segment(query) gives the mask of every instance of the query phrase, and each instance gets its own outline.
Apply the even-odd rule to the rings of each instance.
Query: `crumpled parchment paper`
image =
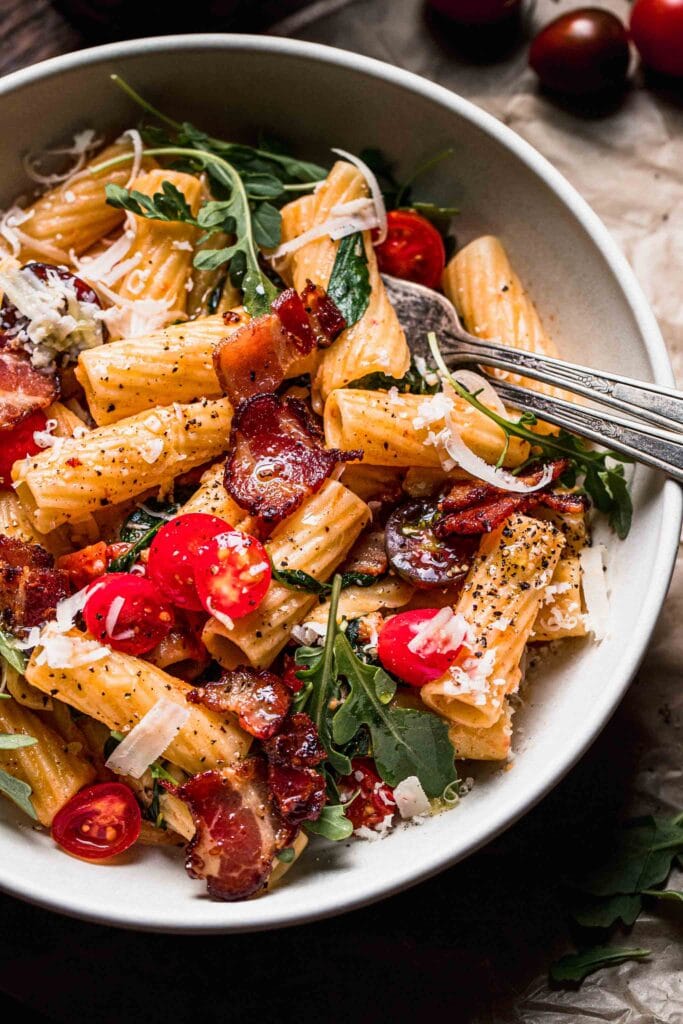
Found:
[[[467,63],[438,35],[419,0],[323,0],[276,27],[276,32],[337,46],[390,62],[439,82],[485,108],[528,140],[566,176],[599,214],[628,257],[659,320],[679,382],[683,379],[683,105],[645,87],[640,71],[619,109],[597,119],[582,118],[539,95],[534,74],[528,68],[525,42],[494,63]],[[519,971],[506,968],[466,1019],[474,1024],[563,1024],[567,1021],[607,1021],[622,1024],[683,1023],[683,913],[676,907],[660,910],[655,914],[643,913],[630,934],[613,939],[615,944],[650,948],[650,962],[630,963],[592,975],[577,991],[554,989],[547,983],[547,966],[552,957],[550,947],[537,957],[538,971],[520,957]],[[643,665],[602,745],[630,742],[633,762],[625,781],[619,814],[666,813],[683,808],[682,744],[680,727],[683,716],[683,561],[680,557],[667,602]],[[574,0],[540,0],[525,16],[531,30],[579,4]],[[605,0],[596,4],[627,20],[630,6],[626,0]],[[532,918],[519,922],[520,946],[543,927]],[[564,951],[561,920],[558,916],[555,951]],[[683,876],[673,874],[669,886],[683,888]],[[505,859],[506,838],[493,846]],[[571,947],[565,932],[566,952]]]

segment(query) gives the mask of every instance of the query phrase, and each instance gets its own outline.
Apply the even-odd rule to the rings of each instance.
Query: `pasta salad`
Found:
[[[221,140],[159,112],[119,79],[146,119],[109,144],[87,129],[71,145],[24,158],[37,193],[12,205],[0,219],[0,656],[0,790],[67,852],[88,861],[106,861],[138,843],[185,846],[187,871],[217,900],[241,900],[272,888],[316,834],[332,841],[381,838],[403,821],[421,821],[459,801],[461,762],[508,760],[527,651],[568,638],[602,638],[607,612],[601,549],[590,544],[590,499],[623,537],[632,514],[623,468],[615,459],[550,426],[504,408],[487,377],[448,370],[432,337],[432,361],[415,357],[381,279],[385,272],[444,291],[473,335],[556,356],[557,351],[499,238],[484,235],[455,250],[447,232],[455,211],[417,200],[413,183],[399,185],[379,152],[332,151],[329,168],[301,160],[268,140],[254,146]]]

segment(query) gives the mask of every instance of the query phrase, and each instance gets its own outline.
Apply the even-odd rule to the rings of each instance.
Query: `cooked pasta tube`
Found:
[[[361,237],[367,259],[371,291],[368,306],[359,321],[343,332],[331,347],[321,353],[313,388],[324,402],[332,391],[373,372],[382,372],[397,378],[402,378],[410,366],[410,354],[404,333],[381,280],[370,232],[366,230]],[[299,201],[292,215],[286,215],[287,231],[295,227],[304,230],[328,220],[334,207],[347,202],[364,198],[368,195],[367,185],[361,172],[350,163],[339,161],[334,165],[325,182],[305,203]],[[309,242],[291,256],[291,282],[300,293],[308,280],[327,288],[340,243],[325,236]]]
[[[17,494],[39,530],[46,533],[66,522],[82,520],[97,509],[109,504],[116,504],[152,488],[167,488],[178,473],[187,471],[213,458],[227,448],[232,410],[227,398],[155,409],[97,429],[78,439],[65,439],[63,444],[16,463],[12,470]]]
[[[295,513],[276,528],[266,546],[275,567],[279,569],[303,570],[319,581],[326,581],[346,556],[362,530],[370,520],[370,511],[363,501],[338,482],[328,480],[317,494],[310,496]],[[202,638],[212,656],[225,667],[232,668],[247,659],[253,667],[268,667],[289,640],[292,627],[304,619],[317,600],[316,595],[292,589],[273,581],[264,599],[255,611],[235,621],[231,630],[212,617],[207,623]]]
[[[500,240],[493,236],[481,236],[462,248],[448,263],[443,276],[443,289],[455,306],[467,330],[475,336],[529,352],[556,357],[558,353],[556,345],[545,331],[535,306],[512,267]],[[558,389],[504,370],[492,369],[494,376],[549,394],[561,394]]]
[[[187,285],[198,229],[189,224],[176,221],[158,221],[134,215],[136,227],[135,236],[126,257],[126,261],[137,259],[137,265],[130,270],[117,285],[115,290],[122,299],[163,301],[167,305],[169,322],[186,312],[188,292]],[[150,197],[160,191],[164,182],[169,182],[182,192],[193,213],[197,213],[202,191],[202,183],[197,177],[177,171],[154,169],[133,180],[131,188]]]
[[[50,539],[45,537],[37,530],[29,513],[24,508],[16,494],[12,491],[2,490],[0,494],[0,534],[32,544],[39,544],[51,551]]]
[[[443,453],[435,445],[428,443],[429,435],[438,433],[446,425],[443,417],[416,427],[414,422],[423,423],[426,405],[430,400],[418,395],[389,393],[356,389],[339,389],[330,394],[325,406],[324,426],[327,445],[345,450],[362,449],[367,463],[383,466],[441,468]],[[457,396],[453,399],[454,417],[466,445],[488,463],[495,464],[503,452],[505,466],[519,466],[528,455],[528,443],[512,437],[506,450],[506,436],[497,424]]]
[[[529,640],[540,642],[556,640],[567,637],[578,637],[585,636],[587,632],[582,608],[581,587],[581,571],[579,558],[575,556],[561,558],[556,565],[554,573],[540,605]]]
[[[107,148],[91,160],[84,170],[58,187],[48,191],[27,209],[28,218],[20,224],[21,260],[38,257],[67,262],[70,252],[80,255],[119,225],[124,220],[125,212],[106,204],[105,186],[109,183],[125,186],[131,173],[129,161],[115,166],[97,174],[90,173],[89,168],[131,151],[131,142],[123,141]],[[146,158],[145,167],[153,166],[154,162]]]
[[[343,484],[365,501],[375,500],[386,501],[388,497],[400,494],[403,476],[403,470],[385,466],[374,466],[362,462],[358,463],[347,463],[344,468],[341,479]]]
[[[32,792],[31,800],[39,822],[46,826],[50,826],[55,815],[79,790],[93,781],[96,774],[94,767],[82,753],[78,752],[36,714],[12,700],[1,700],[0,705],[0,732],[32,736],[38,742],[31,746],[10,750],[0,750],[0,768],[31,787]]]
[[[50,711],[54,708],[52,698],[31,685],[26,679],[7,663],[4,668],[6,690],[17,703],[32,710],[43,711]]]
[[[86,635],[73,631],[67,638],[70,642],[70,667],[54,668],[43,662],[41,645],[36,648],[27,667],[26,678],[36,687],[105,724],[109,728],[127,733],[163,697],[188,709],[189,717],[165,752],[163,757],[192,774],[229,763],[248,752],[250,737],[240,729],[232,715],[219,715],[196,705],[187,704],[185,697],[191,687],[144,660],[114,650],[104,659],[85,661],[88,656],[86,645],[92,645]]]
[[[533,512],[536,517],[553,523],[564,535],[566,543],[562,558],[567,558],[571,556],[578,556],[585,547],[590,544],[590,532],[585,512],[573,513],[559,512],[555,510],[541,507]]]
[[[213,367],[212,354],[214,347],[246,320],[246,315],[234,324],[226,325],[222,316],[216,315],[169,326],[147,335],[116,341],[80,353],[76,376],[84,388],[91,415],[98,425],[105,425],[157,406],[166,406],[176,402],[191,402],[201,398],[219,398],[222,392]]]
[[[408,604],[415,590],[409,583],[396,577],[389,576],[367,587],[351,586],[341,591],[337,613],[337,622],[347,621],[382,610],[398,609]],[[315,624],[321,626],[327,626],[329,614],[329,602],[316,604],[307,615],[303,625]]]
[[[182,515],[190,513],[205,513],[225,520],[231,525],[245,532],[250,532],[254,524],[254,518],[246,513],[228,494],[223,485],[225,466],[223,462],[218,462],[204,472],[201,478],[200,486],[184,505],[179,510],[177,514]]]
[[[466,760],[505,760],[510,753],[512,737],[512,709],[509,703],[505,700],[503,711],[497,721],[488,728],[480,728],[457,723],[449,726],[449,737],[453,746],[456,758]]]
[[[550,582],[564,545],[564,538],[553,525],[522,515],[514,515],[495,531],[483,537],[455,610],[464,616],[472,631],[472,637],[462,654],[444,676],[422,688],[421,695],[426,704],[449,721],[474,727],[488,728],[496,722],[503,712],[505,696],[517,690],[521,676],[519,665],[547,586]]]
[[[276,858],[274,867],[267,884],[269,890],[279,884],[284,876],[299,858],[308,844],[308,837],[305,832],[301,831],[295,838],[290,847],[293,851],[293,858],[287,862]]]

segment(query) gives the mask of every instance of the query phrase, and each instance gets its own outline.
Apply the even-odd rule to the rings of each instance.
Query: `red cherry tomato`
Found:
[[[148,576],[171,602],[183,608],[193,611],[201,611],[203,606],[196,590],[194,568],[194,559],[211,539],[219,534],[232,529],[226,521],[214,516],[202,513],[191,513],[174,518],[164,525],[156,535],[149,550],[147,569]]]
[[[636,0],[631,13],[630,27],[633,40],[644,63],[656,71],[666,75],[683,76],[683,0]]]
[[[440,13],[462,24],[469,25],[479,25],[494,24],[509,18],[519,9],[520,0],[429,0],[430,6]]]
[[[269,587],[272,573],[270,560],[262,544],[254,537],[230,528],[209,541],[195,557],[193,561],[197,591],[204,607],[208,613],[233,619],[242,617],[255,609],[260,603]]]
[[[626,80],[630,57],[628,35],[622,22],[611,12],[595,8],[580,8],[561,15],[539,32],[530,47],[529,62],[546,88],[570,96],[586,96],[603,93],[623,86]]]
[[[352,761],[352,774],[339,779],[338,788],[343,801],[345,796],[349,801],[355,792],[357,794],[345,808],[345,815],[352,822],[354,829],[365,827],[373,829],[382,823],[387,816],[393,816],[396,806],[392,789],[381,780],[375,769],[374,763],[369,758],[357,758]]]
[[[442,609],[417,609],[396,614],[385,623],[379,633],[378,646],[378,657],[385,669],[397,676],[400,680],[413,686],[420,687],[444,674],[457,657],[462,645],[454,649],[448,649],[425,652],[412,652],[408,646],[422,625],[436,615]]]
[[[139,836],[141,828],[141,812],[131,790],[121,783],[112,782],[93,785],[80,791],[57,812],[52,823],[52,836],[55,842],[68,852],[86,860],[101,860],[120,854],[134,844]]]
[[[410,210],[392,210],[387,215],[388,227],[386,240],[375,248],[380,270],[384,273],[434,288],[439,286],[445,265],[445,248],[441,236],[434,226],[420,214]]]
[[[110,573],[91,584],[83,613],[87,629],[98,640],[109,645],[114,649],[128,654],[137,655],[150,651],[168,634],[174,623],[173,609],[164,602],[155,585],[148,579],[142,576],[123,573]]]
[[[39,445],[34,440],[34,431],[44,431],[46,426],[46,416],[39,411],[31,414],[11,429],[0,431],[0,488],[9,489],[12,485],[11,470],[15,461],[37,453],[41,450]]]

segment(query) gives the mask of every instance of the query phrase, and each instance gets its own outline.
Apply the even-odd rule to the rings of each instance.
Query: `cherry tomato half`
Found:
[[[445,248],[440,234],[428,220],[413,210],[392,210],[387,215],[387,238],[375,249],[381,272],[433,288],[439,287],[445,264]]]
[[[134,844],[139,836],[141,828],[141,812],[131,790],[121,783],[114,782],[97,784],[81,790],[58,811],[52,823],[52,836],[55,842],[70,854],[88,860],[101,860],[120,854]]]
[[[387,620],[380,631],[378,642],[378,657],[385,669],[397,676],[400,680],[413,686],[420,687],[444,674],[455,660],[462,646],[416,652],[410,650],[409,645],[422,625],[438,614],[441,609],[417,609],[399,613]]]
[[[580,8],[561,15],[540,31],[533,41],[529,55],[530,65],[548,89],[569,96],[586,96],[603,93],[623,86],[626,80],[630,56],[627,31],[619,18],[607,10],[595,8]]]
[[[430,6],[440,13],[462,24],[469,25],[480,25],[495,24],[511,17],[518,9],[520,5],[520,0],[429,0]]]
[[[190,513],[175,518],[164,525],[156,535],[149,550],[147,569],[148,576],[171,602],[182,608],[193,611],[201,611],[203,606],[196,589],[194,569],[194,559],[211,539],[219,534],[232,529],[226,521],[206,513]]]
[[[636,0],[631,13],[630,27],[633,40],[644,63],[654,70],[666,75],[683,76],[683,0]]]
[[[91,584],[83,613],[86,625],[92,636],[116,650],[133,655],[143,654],[155,647],[169,632],[174,623],[174,614],[172,609],[163,599],[153,582],[142,576],[123,573],[110,573]]]
[[[352,822],[354,829],[364,827],[373,828],[382,823],[387,816],[393,816],[396,806],[392,789],[380,779],[373,762],[368,758],[357,758],[352,761],[352,773],[338,780],[338,788],[343,801],[344,797],[350,800],[354,793],[357,794],[344,809],[345,816]]]
[[[269,587],[272,573],[270,560],[262,544],[252,536],[233,529],[229,529],[210,540],[195,557],[193,561],[197,591],[205,609],[218,617],[222,615],[232,619],[240,618],[252,611],[259,605]]]
[[[12,488],[11,470],[15,461],[37,453],[41,450],[39,445],[34,441],[34,432],[45,430],[47,421],[45,416],[40,410],[29,415],[13,428],[0,431],[0,488],[7,489]]]

